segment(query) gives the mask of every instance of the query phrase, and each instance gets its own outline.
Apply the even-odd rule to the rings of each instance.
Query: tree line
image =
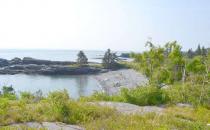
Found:
[[[145,46],[149,48],[149,50],[142,53],[132,53],[131,56],[135,59],[135,63],[137,63],[136,67],[142,71],[149,79],[150,83],[154,83],[159,85],[164,84],[172,84],[175,82],[181,81],[183,82],[187,81],[196,82],[201,82],[205,84],[208,83],[209,85],[210,73],[209,75],[210,67],[210,55],[207,50],[203,47],[201,48],[199,44],[198,48],[194,51],[190,50],[186,53],[185,53],[180,49],[182,49],[181,45],[178,44],[177,41],[167,43],[163,46],[156,46],[151,42],[148,41]]]
[[[192,58],[196,56],[207,56],[208,51],[210,48],[205,48],[203,45],[201,49],[200,43],[195,51],[194,52],[192,48],[188,50],[186,54],[187,54],[188,58]]]

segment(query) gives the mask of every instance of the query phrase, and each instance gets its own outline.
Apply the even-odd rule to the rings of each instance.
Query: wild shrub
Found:
[[[2,90],[3,92],[3,94],[14,94],[15,92],[14,93],[14,88],[11,86],[3,86]]]
[[[11,100],[15,100],[16,98],[15,92],[12,86],[7,87],[9,86],[3,86],[2,89],[2,94],[0,94],[0,97],[6,98]]]
[[[44,99],[44,97],[41,90],[36,91],[35,93],[27,92],[20,92],[20,100],[26,102],[31,103],[38,102],[43,99]]]
[[[21,92],[20,95],[20,99],[26,101],[31,101],[36,97],[34,95],[29,92]]]
[[[6,98],[0,98],[0,115],[6,112],[9,107],[9,100]]]
[[[107,129],[108,130],[140,130],[138,129],[145,130],[163,130],[174,129],[178,129],[183,130],[181,129],[190,130],[203,130],[208,129],[207,122],[208,124],[209,110],[201,110],[202,113],[207,113],[205,114],[199,114],[200,110],[198,111],[192,108],[190,109],[180,108],[179,110],[173,107],[166,110],[165,114],[160,114],[150,113],[143,115],[124,115],[114,114],[107,118],[102,120],[100,119],[85,123],[86,129],[89,130]]]
[[[177,83],[173,85],[166,89],[165,90],[165,91],[169,97],[170,101],[170,103],[188,103],[193,105],[196,106],[202,105],[203,106],[210,107],[209,105],[210,101],[210,87],[207,85],[201,86],[203,85],[197,84],[186,83],[184,84]]]
[[[119,101],[117,102],[123,101],[122,97],[119,95],[109,95],[103,92],[95,92],[95,93],[88,97],[80,97],[80,99],[78,100],[83,101]]]
[[[163,91],[165,90],[162,90],[156,87],[150,86],[148,87],[139,87],[135,89],[132,90],[124,89],[121,90],[120,94],[124,101],[130,103],[142,106],[143,105],[158,105],[167,103],[169,100],[168,95]]]
[[[110,108],[97,106],[95,105],[91,105],[90,103],[84,102],[73,102],[75,101],[71,102],[69,106],[71,109],[69,118],[69,122],[72,124],[78,124],[86,122],[90,122],[95,120],[98,119],[104,119],[110,116],[115,113],[115,110],[114,110]]]
[[[112,101],[121,102],[125,102],[142,106],[143,105],[158,105],[167,103],[169,101],[169,97],[168,96],[166,92],[165,94],[165,91],[159,88],[151,86],[146,86],[148,87],[140,87],[133,89],[130,90],[126,88],[122,88],[119,94],[115,95],[110,95],[103,93],[96,93],[89,97],[80,98],[82,99],[80,100],[87,101]]]
[[[68,117],[70,113],[69,104],[70,100],[69,95],[67,91],[68,90],[65,90],[61,91],[57,91],[49,93],[48,97],[47,98],[48,101],[50,105],[52,114],[55,118],[55,119],[59,121],[66,122],[68,121]]]

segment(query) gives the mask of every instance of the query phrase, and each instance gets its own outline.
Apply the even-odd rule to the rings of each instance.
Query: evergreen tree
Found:
[[[197,56],[193,58],[192,61],[191,60],[189,64],[188,62],[187,68],[188,72],[199,73],[200,74],[205,72],[205,66],[203,62],[202,61],[202,57],[201,56]]]
[[[105,54],[102,60],[102,63],[105,68],[110,68],[108,69],[114,68],[117,64],[117,62],[116,62],[118,58],[117,57],[116,53],[112,53],[110,49],[108,49],[105,53]]]
[[[204,46],[203,46],[201,50],[201,55],[204,57],[208,56],[207,55],[207,51]]]
[[[88,63],[88,59],[84,53],[83,51],[79,51],[78,56],[77,54],[78,57],[77,62],[79,65],[83,65]]]
[[[193,58],[194,54],[192,48],[188,50],[187,54],[188,58]]]
[[[199,44],[196,50],[196,55],[201,55],[202,51],[201,53],[201,49],[200,44]]]
[[[8,86],[3,86],[2,90],[3,94],[14,94],[15,92],[13,87],[12,86],[6,87]]]

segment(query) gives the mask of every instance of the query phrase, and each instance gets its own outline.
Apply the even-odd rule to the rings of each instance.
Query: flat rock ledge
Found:
[[[100,73],[94,77],[99,81],[99,82],[105,93],[110,94],[108,95],[113,95],[119,93],[121,88],[126,88],[130,89],[135,88],[138,86],[143,86],[147,84],[148,83],[148,79],[143,75],[132,69],[120,69],[122,70],[110,71],[109,71],[105,73]]]
[[[162,114],[165,108],[164,107],[152,106],[139,106],[127,103],[115,102],[90,102],[90,104],[95,105],[106,107],[108,107],[112,108],[121,113],[127,115],[134,114],[132,115],[138,114],[136,115],[141,115],[145,114],[150,113]]]
[[[85,130],[85,129],[79,126],[74,125],[70,125],[58,122],[44,122],[40,123],[36,122],[28,122],[26,123],[20,123],[9,125],[9,126],[13,128],[13,126],[16,130],[20,130],[25,127],[33,129],[38,129],[53,130]]]

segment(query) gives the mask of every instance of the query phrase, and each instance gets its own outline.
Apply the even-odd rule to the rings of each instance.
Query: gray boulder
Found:
[[[25,69],[37,71],[41,69],[46,67],[46,65],[39,65],[33,64],[30,64],[26,65],[21,65],[24,66]]]
[[[21,65],[13,65],[5,67],[5,70],[24,70],[25,68],[25,66]]]
[[[19,58],[17,57],[9,61],[10,66],[11,65],[20,64],[22,63],[22,60]]]
[[[0,67],[8,66],[9,64],[8,60],[0,58]]]
[[[44,122],[40,123],[36,122],[29,122],[25,123],[21,123],[9,125],[12,128],[19,130],[19,129],[21,130],[22,128],[31,129],[39,129],[54,130],[85,130],[85,129],[79,126],[74,125],[70,125],[58,122]]]
[[[45,68],[42,68],[39,72],[41,73],[39,74],[52,75],[74,75],[87,74],[91,74],[100,72],[100,69],[88,67],[79,67],[77,68],[65,66],[49,66]]]
[[[156,106],[138,106],[133,104],[118,102],[108,102],[102,101],[100,102],[89,102],[89,104],[90,104],[98,106],[108,107],[112,108],[121,113],[127,115],[132,115],[130,114],[138,115],[142,115],[150,113],[163,114],[163,112],[165,109],[164,107]]]
[[[23,64],[30,64],[43,65],[50,65],[51,63],[51,61],[46,60],[42,60],[36,59],[29,57],[24,57],[22,61]]]
[[[22,64],[29,64],[44,65],[68,65],[75,64],[75,62],[65,61],[54,61],[46,60],[36,59],[29,57],[24,57],[22,61]]]

